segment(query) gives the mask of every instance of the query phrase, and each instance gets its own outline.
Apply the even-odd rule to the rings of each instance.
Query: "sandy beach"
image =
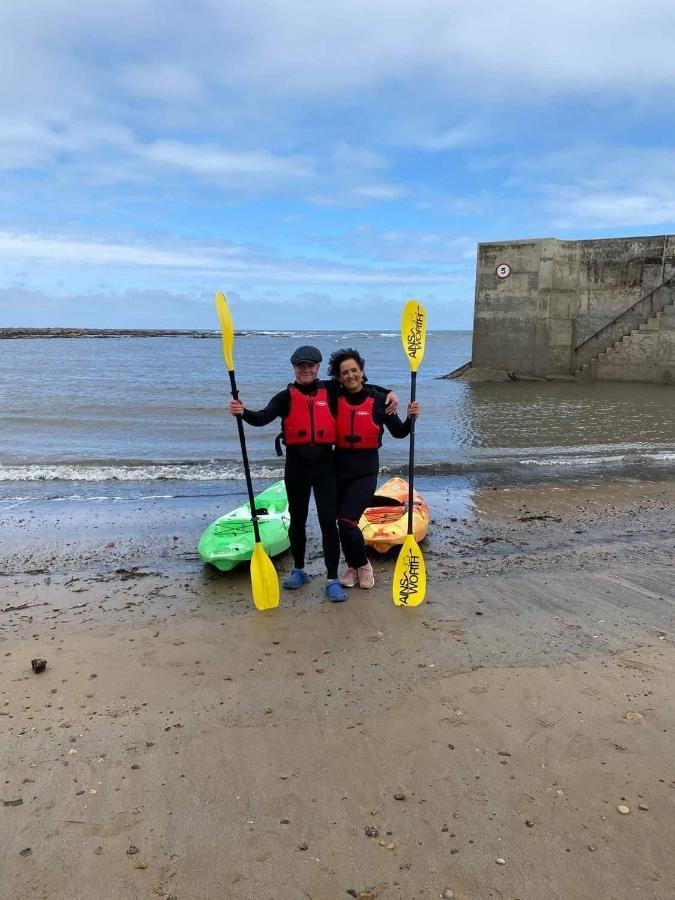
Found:
[[[416,610],[395,609],[390,600],[391,559],[374,561],[377,583],[373,592],[353,591],[345,605],[324,601],[317,541],[311,541],[313,581],[299,593],[282,595],[282,608],[263,614],[252,608],[247,571],[222,576],[201,566],[193,548],[212,511],[194,499],[146,508],[138,521],[112,504],[58,506],[58,512],[22,507],[5,512],[0,549],[0,817],[0,895],[4,898],[312,898],[439,898],[519,900],[672,897],[675,883],[675,840],[673,483],[625,481],[573,486],[484,489],[460,500],[450,494],[432,507],[433,525],[424,549],[428,570],[428,600]],[[48,660],[44,673],[31,671],[34,657]]]

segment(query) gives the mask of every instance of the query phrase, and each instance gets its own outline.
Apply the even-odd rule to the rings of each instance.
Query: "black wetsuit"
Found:
[[[379,452],[377,448],[360,450],[335,448],[335,464],[337,479],[338,528],[347,566],[357,568],[367,563],[364,539],[358,523],[363,512],[371,503],[376,488],[379,469]],[[368,385],[355,394],[341,390],[339,395],[351,405],[360,405],[369,396],[374,397],[373,418],[376,423],[385,427],[395,438],[405,438],[410,432],[410,420],[401,421],[397,414],[386,415],[384,396]]]
[[[289,538],[295,568],[305,568],[306,526],[310,496],[313,491],[322,537],[322,546],[328,579],[337,578],[340,555],[340,541],[336,522],[337,514],[337,487],[333,445],[293,445],[286,447],[284,478],[288,498],[290,515]],[[248,425],[263,426],[277,418],[286,419],[290,410],[290,394],[287,388],[273,396],[264,409],[257,411],[244,409],[243,419]],[[313,395],[321,387],[326,387],[333,414],[335,409],[338,386],[334,381],[317,380],[310,385],[293,384],[302,394]],[[371,390],[384,401],[387,391],[374,385]]]

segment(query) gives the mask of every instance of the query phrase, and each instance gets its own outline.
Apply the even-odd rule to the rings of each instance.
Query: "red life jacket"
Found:
[[[375,422],[373,415],[374,397],[367,397],[361,404],[352,405],[343,397],[338,397],[336,423],[337,431],[336,446],[340,448],[357,450],[376,449],[381,446],[383,427]]]
[[[290,405],[288,415],[284,418],[282,423],[284,442],[287,446],[300,445],[325,444],[334,444],[336,435],[335,419],[329,406],[328,393],[325,387],[319,387],[314,395],[305,395],[293,385],[289,385]]]

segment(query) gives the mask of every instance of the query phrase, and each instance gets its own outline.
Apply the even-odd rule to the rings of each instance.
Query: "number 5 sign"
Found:
[[[505,279],[509,277],[511,273],[511,266],[507,263],[500,263],[496,268],[496,273],[497,277],[501,279]]]

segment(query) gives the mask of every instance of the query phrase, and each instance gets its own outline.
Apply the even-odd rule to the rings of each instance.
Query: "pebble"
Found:
[[[494,861],[499,865],[505,865],[506,863],[505,859],[501,858],[498,858]]]
[[[406,799],[406,794],[402,793],[398,793],[394,794],[394,799],[398,801],[405,801]]]
[[[592,852],[595,852],[597,849],[597,845],[593,844],[589,844],[591,845],[588,845],[588,850]]]
[[[375,838],[379,836],[379,829],[375,826],[369,825],[364,827],[364,833],[367,837],[371,838]]]
[[[32,848],[28,847],[21,850],[20,851],[20,856],[25,857],[32,855]]]
[[[528,820],[525,820],[525,823],[528,828],[530,828],[534,827],[534,821],[530,819],[526,819]]]
[[[648,804],[643,803],[639,803],[641,804],[638,804],[638,809],[643,811],[647,811],[650,809],[649,808]]]
[[[451,900],[455,896],[453,891],[449,888],[445,888],[442,892],[440,896],[441,896],[442,900]]]
[[[622,815],[626,815],[630,813],[630,808],[626,805],[621,804],[617,808],[618,812],[622,814]]]

